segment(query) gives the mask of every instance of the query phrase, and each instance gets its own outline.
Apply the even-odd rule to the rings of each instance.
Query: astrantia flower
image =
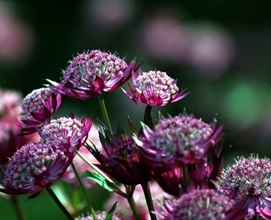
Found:
[[[133,60],[129,65],[123,60],[117,57],[116,55],[98,50],[92,50],[87,53],[78,54],[70,63],[64,72],[60,83],[55,82],[48,80],[51,83],[50,88],[57,92],[61,93],[70,97],[83,100],[91,98],[99,95],[103,92],[111,92],[113,91],[124,83],[131,77],[131,73],[137,68]]]
[[[100,140],[102,144],[103,150],[98,150],[94,145],[90,143],[86,146],[90,151],[93,155],[99,162],[96,166],[119,182],[124,184],[131,185],[135,185],[148,182],[156,177],[160,171],[159,169],[155,169],[151,166],[145,163],[139,150],[135,142],[132,137],[127,136],[124,132],[116,135],[112,135],[105,127],[100,127]]]
[[[22,109],[21,118],[23,129],[22,133],[26,134],[35,132],[42,127],[47,124],[48,124],[51,118],[52,114],[54,114],[60,107],[62,103],[62,95],[60,94],[55,94],[51,89],[47,88],[42,88],[34,90],[25,97],[22,102]]]
[[[248,158],[241,157],[236,160],[235,164],[229,166],[223,170],[218,182],[220,190],[225,194],[233,198],[236,202],[233,208],[231,219],[233,219],[237,216],[245,217],[245,219],[249,219],[256,215],[260,216],[264,219],[271,219],[271,160],[267,158],[259,158],[253,155]]]
[[[123,89],[123,92],[131,99],[135,102],[140,102],[146,104],[150,106],[164,106],[171,103],[176,102],[184,98],[187,94],[183,89],[179,89],[175,81],[164,72],[159,71],[155,71],[143,72],[141,70],[137,76],[134,72],[132,78],[133,88],[128,84],[131,95]]]
[[[221,220],[226,219],[227,213],[233,205],[233,200],[213,190],[206,189],[200,190],[195,189],[189,193],[182,195],[179,199],[173,200],[166,200],[165,204],[163,208],[163,212],[160,212],[159,214],[162,220],[195,220],[193,219],[201,220]],[[239,220],[238,219],[233,220]]]
[[[176,166],[195,163],[205,157],[209,150],[213,148],[221,139],[221,135],[222,127],[215,128],[215,124],[208,124],[199,119],[198,119],[193,116],[181,115],[171,118],[164,118],[151,130],[147,125],[143,125],[144,138],[136,138],[137,143],[143,152],[145,158],[149,164],[153,164],[153,166]]]
[[[51,186],[54,181],[62,176],[66,169],[70,164],[72,160],[74,155],[67,155],[60,150],[53,146],[50,146],[40,142],[36,143],[30,143],[17,150],[15,154],[11,158],[8,164],[4,174],[4,178],[2,184],[5,188],[0,189],[0,191],[12,195],[33,193],[32,197],[37,196],[43,189]]]
[[[87,136],[92,124],[92,120],[84,118],[80,121],[71,116],[71,117],[67,118],[63,117],[56,119],[51,120],[50,124],[46,125],[41,131],[39,131],[42,140],[45,144],[52,145],[56,146],[63,151],[69,151],[73,153],[74,152],[78,150],[85,142],[87,138]]]

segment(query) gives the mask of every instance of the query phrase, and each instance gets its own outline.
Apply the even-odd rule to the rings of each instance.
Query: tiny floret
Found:
[[[129,89],[131,94],[123,89],[123,92],[131,99],[136,102],[140,102],[152,106],[164,106],[170,103],[176,102],[183,98],[187,95],[183,89],[179,89],[176,83],[176,81],[167,75],[166,72],[162,72],[157,70],[158,71],[153,71],[145,72],[139,71],[139,74],[137,75],[134,73],[132,77],[133,89],[129,84]]]

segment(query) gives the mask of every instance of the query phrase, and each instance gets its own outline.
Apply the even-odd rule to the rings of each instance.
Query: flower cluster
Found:
[[[133,219],[162,220],[166,219],[175,220],[205,219],[216,220],[238,220],[255,218],[271,219],[271,159],[253,155],[249,158],[239,157],[233,165],[223,168],[223,153],[225,149],[223,126],[218,124],[216,119],[209,123],[193,114],[181,113],[177,115],[164,117],[159,111],[157,119],[152,117],[152,110],[156,107],[163,107],[179,101],[188,95],[167,73],[158,70],[142,71],[133,59],[128,63],[111,53],[98,50],[92,50],[75,56],[68,64],[59,82],[48,80],[49,84],[45,87],[34,90],[23,99],[16,93],[0,91],[0,162],[3,167],[3,176],[0,180],[1,186],[0,191],[10,195],[31,194],[29,198],[34,198],[46,189],[61,209],[68,219],[119,219],[128,220]],[[103,94],[115,91],[120,86],[125,96],[136,103],[141,103],[146,106],[142,120],[138,128],[129,116],[128,118],[128,129],[123,129],[120,125],[112,127],[103,98]],[[56,112],[60,110],[65,96],[80,100],[85,100],[98,97],[104,121],[98,120],[93,124],[92,119],[83,118],[79,121],[72,112],[69,116],[54,118]],[[83,202],[64,200],[64,195],[61,202],[51,188],[57,180],[69,183],[74,187],[80,187],[85,198]],[[100,209],[94,210],[85,190],[91,190],[94,184],[98,184],[112,194]],[[127,82],[128,91],[121,87]],[[90,209],[85,213],[86,205]]]

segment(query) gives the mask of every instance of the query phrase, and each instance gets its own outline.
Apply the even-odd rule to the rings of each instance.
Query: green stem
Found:
[[[140,220],[141,219],[139,214],[138,213],[135,202],[134,200],[130,189],[129,186],[125,185],[125,187],[127,195],[126,199],[127,199],[131,209],[136,220]]]
[[[95,212],[91,203],[88,197],[84,187],[82,183],[81,178],[80,178],[78,173],[75,167],[73,162],[72,161],[71,165],[77,179],[83,193],[85,198],[87,201],[88,205],[90,209],[90,211],[92,215],[94,220],[98,220],[97,219]]]
[[[15,210],[15,214],[16,214],[18,220],[24,220],[25,218],[22,211],[20,206],[19,203],[19,202],[16,196],[11,196],[11,201]]]
[[[46,188],[48,192],[52,198],[56,203],[58,206],[62,211],[64,213],[68,220],[72,220],[74,219],[71,215],[63,205],[57,197],[51,188],[47,187],[49,188]]]
[[[144,183],[141,184],[145,197],[149,212],[151,219],[152,220],[157,220],[156,216],[154,212],[155,211],[154,208],[153,202],[149,186],[148,182]]]
[[[187,187],[189,184],[189,180],[187,167],[185,166],[182,167],[183,177],[183,186],[182,186],[185,192],[186,190],[187,192]]]
[[[151,115],[152,106],[147,105],[145,109],[144,116],[144,121],[142,121],[152,129],[153,127],[153,123]]]
[[[101,108],[104,120],[111,134],[113,134],[112,126],[111,125],[107,111],[104,99],[102,94],[98,96],[99,103]]]

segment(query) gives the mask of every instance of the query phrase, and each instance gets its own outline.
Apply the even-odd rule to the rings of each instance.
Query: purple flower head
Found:
[[[193,116],[181,115],[171,118],[163,118],[152,130],[147,126],[143,124],[143,128],[144,138],[135,138],[138,145],[143,152],[145,159],[154,166],[165,166],[174,167],[187,164],[193,164],[198,162],[204,158],[207,154],[221,139],[222,127],[215,128],[215,124],[208,124],[199,119],[198,119]]]
[[[62,103],[62,95],[60,94],[55,94],[51,89],[47,88],[42,88],[34,90],[25,97],[22,102],[22,108],[21,119],[23,128],[22,133],[25,134],[33,133],[44,126],[44,125],[48,124],[51,118],[52,114],[54,114],[60,107]]]
[[[50,124],[46,125],[43,129],[39,131],[43,143],[53,146],[57,146],[60,149],[65,152],[69,152],[73,154],[75,152],[84,144],[88,136],[88,133],[92,125],[92,120],[84,118],[80,121],[72,116],[68,118],[63,117],[56,119],[51,120]]]
[[[12,195],[34,193],[30,198],[37,196],[44,188],[50,187],[53,182],[57,179],[60,178],[72,161],[73,157],[68,156],[60,150],[54,147],[39,142],[37,143],[30,143],[17,150],[15,154],[11,158],[6,168],[2,185],[5,186],[5,189],[1,188],[0,191]]]
[[[119,182],[124,184],[131,185],[135,185],[147,182],[154,179],[157,175],[161,173],[160,169],[155,169],[151,166],[145,163],[143,158],[133,138],[126,135],[123,130],[118,132],[116,135],[111,135],[107,128],[101,125],[100,132],[100,140],[102,144],[103,151],[99,150],[92,144],[86,146],[93,155],[99,162],[101,164],[96,164],[99,168]]]
[[[229,196],[235,200],[235,204],[231,213],[231,219],[233,219],[240,216],[246,219],[249,219],[257,215],[265,219],[271,219],[271,160],[267,158],[259,158],[253,155],[251,157],[247,158],[242,157],[238,158],[234,164],[224,169],[223,170],[218,182],[219,188],[224,194]]]
[[[210,189],[202,189],[200,190],[196,189],[188,193],[183,195],[177,199],[170,200],[166,200],[164,205],[163,210],[159,215],[161,220],[188,220],[192,219],[203,220],[221,220],[226,219],[227,213],[231,208],[233,206],[233,202],[230,198],[219,193],[214,190]]]
[[[138,77],[134,72],[132,76],[133,89],[129,84],[130,95],[126,90],[122,89],[125,94],[132,100],[136,103],[139,102],[146,104],[150,106],[164,106],[171,103],[176,102],[184,98],[188,94],[183,92],[184,90],[178,88],[175,80],[168,76],[165,72],[157,71],[153,71],[145,72],[139,71]]]
[[[92,50],[87,53],[78,54],[72,61],[70,61],[68,66],[64,72],[60,83],[55,82],[48,80],[51,84],[49,87],[55,91],[73,98],[83,100],[91,98],[99,95],[103,92],[111,92],[113,91],[124,83],[130,78],[133,71],[137,69],[134,60],[129,65],[123,60],[117,57],[116,55],[98,50]]]

